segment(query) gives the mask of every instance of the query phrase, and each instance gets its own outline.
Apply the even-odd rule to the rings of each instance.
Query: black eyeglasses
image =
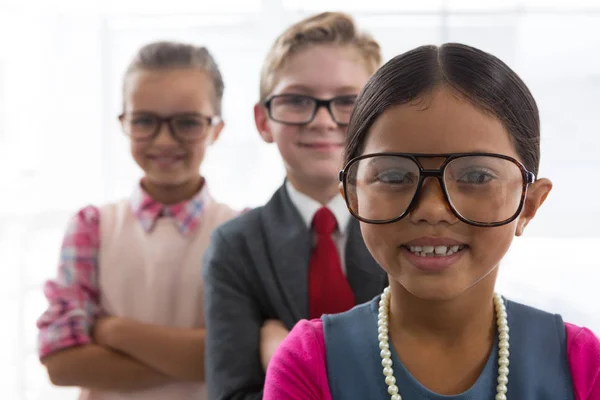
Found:
[[[131,114],[127,113],[121,114],[119,117],[125,134],[137,141],[152,141],[159,133],[163,123],[166,123],[173,138],[181,142],[194,142],[205,136],[210,126],[218,124],[221,120],[218,116],[207,116],[197,113],[185,113],[177,114],[166,117],[162,117],[156,114],[147,112],[136,112]]]
[[[267,109],[269,118],[277,122],[290,125],[302,125],[310,123],[314,118],[319,108],[324,107],[328,110],[333,120],[339,125],[344,126],[348,125],[350,118],[357,96],[355,95],[347,95],[335,97],[328,100],[318,99],[310,96],[293,94],[282,94],[272,96],[263,103]]]
[[[535,175],[527,170],[519,161],[504,155],[487,153],[430,154],[390,153],[376,153],[357,157],[348,162],[338,176],[344,187],[346,203],[351,214],[360,221],[373,224],[384,224],[396,222],[405,217],[417,204],[425,179],[429,177],[437,178],[452,212],[462,221],[471,225],[482,227],[494,227],[507,224],[515,220],[522,210],[529,185],[535,182]],[[424,169],[419,159],[445,158],[439,169]]]

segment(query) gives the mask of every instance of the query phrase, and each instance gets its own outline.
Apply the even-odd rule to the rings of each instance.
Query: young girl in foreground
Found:
[[[394,400],[433,399],[452,400],[485,399],[551,400],[555,399],[600,400],[600,341],[591,331],[564,322],[560,317],[510,301],[493,292],[500,263],[515,236],[521,236],[552,188],[550,180],[537,178],[540,155],[540,127],[537,105],[523,81],[500,60],[475,48],[449,43],[441,47],[423,46],[392,59],[371,78],[357,102],[349,127],[345,169],[339,174],[348,208],[361,223],[363,237],[372,255],[388,274],[390,284],[379,298],[344,313],[298,323],[273,357],[266,376],[265,399],[390,399]]]

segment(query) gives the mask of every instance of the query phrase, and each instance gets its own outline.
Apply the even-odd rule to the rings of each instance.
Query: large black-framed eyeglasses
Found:
[[[357,95],[349,95],[339,96],[325,100],[305,95],[291,94],[273,95],[263,103],[267,110],[269,118],[280,123],[290,125],[304,125],[309,123],[314,119],[317,112],[321,107],[325,107],[328,111],[332,118],[338,125],[347,126],[357,97]]]
[[[173,138],[181,142],[194,142],[200,139],[206,135],[210,126],[218,124],[221,120],[218,116],[206,116],[199,113],[182,113],[164,117],[148,112],[135,112],[133,113],[123,113],[118,117],[121,122],[124,133],[132,139],[138,141],[152,141],[159,133],[163,124],[166,123]]]
[[[377,153],[359,156],[349,161],[340,173],[339,178],[343,185],[346,203],[351,214],[360,221],[373,224],[384,224],[396,222],[408,215],[418,202],[420,193],[426,178],[431,177],[437,179],[447,202],[458,219],[471,225],[482,227],[493,227],[507,224],[515,220],[522,211],[529,185],[535,182],[535,175],[514,158],[504,155],[488,153],[428,154],[402,153]],[[439,169],[425,169],[420,160],[444,158]]]

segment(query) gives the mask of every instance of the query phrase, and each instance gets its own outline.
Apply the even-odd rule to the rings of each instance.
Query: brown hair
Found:
[[[260,101],[264,101],[276,85],[277,74],[283,67],[290,56],[309,46],[320,45],[332,45],[353,47],[358,51],[369,73],[374,73],[381,64],[382,58],[380,46],[368,33],[359,32],[352,17],[344,13],[334,12],[325,12],[310,17],[298,22],[287,29],[278,37],[270,49],[267,55],[261,71],[260,84]]]
[[[209,77],[213,86],[213,104],[216,115],[220,116],[222,111],[222,101],[224,89],[224,83],[219,68],[213,57],[206,47],[200,47],[177,42],[160,41],[148,44],[142,47],[135,56],[126,70],[123,82],[123,93],[125,93],[127,81],[127,77],[134,72],[142,70],[156,70],[186,68],[196,68],[205,72]]]

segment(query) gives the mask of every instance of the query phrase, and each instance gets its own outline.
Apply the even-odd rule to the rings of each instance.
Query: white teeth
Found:
[[[448,248],[445,246],[436,246],[434,252],[435,250],[435,254],[439,255],[443,255],[447,253]]]
[[[464,245],[455,245],[451,246],[407,246],[410,251],[415,254],[422,257],[443,256],[448,256],[456,253],[464,248]]]

